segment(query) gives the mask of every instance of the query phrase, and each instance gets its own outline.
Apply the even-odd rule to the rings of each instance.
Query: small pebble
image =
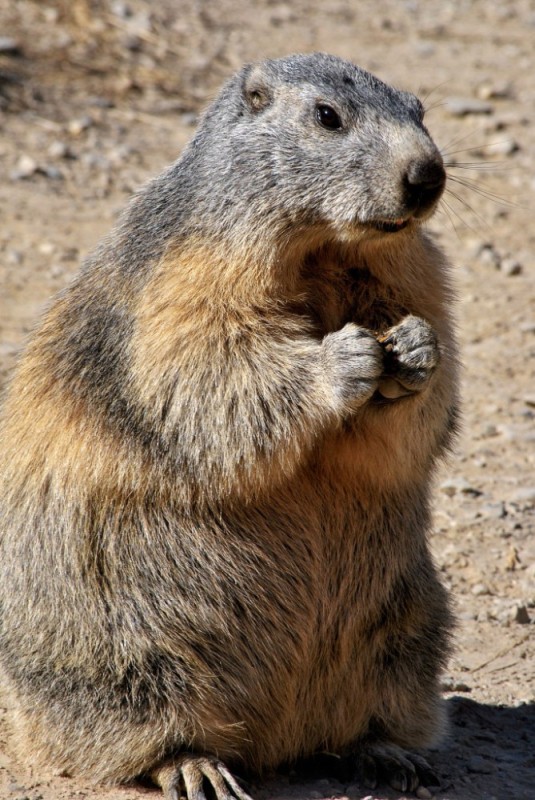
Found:
[[[521,149],[519,144],[514,139],[505,139],[505,140],[489,144],[484,147],[482,152],[486,157],[499,156],[508,156],[517,152]]]
[[[491,774],[494,770],[494,765],[489,760],[485,759],[478,755],[474,755],[468,760],[467,765],[468,771],[475,773],[484,774]]]
[[[45,255],[50,255],[55,251],[55,246],[52,242],[44,241],[38,247],[39,252]]]
[[[502,625],[508,628],[515,618],[515,609],[510,607],[507,603],[499,602],[494,608],[491,614],[490,619],[496,620]]]
[[[432,793],[426,786],[418,786],[415,792],[417,798],[420,798],[420,800],[430,800],[434,797]]]
[[[518,606],[515,614],[514,621],[520,624],[530,624],[531,620],[526,606]]]
[[[15,39],[11,37],[4,36],[0,36],[0,53],[11,55],[18,55],[21,51],[19,42]]]
[[[132,16],[132,17],[129,23],[129,28],[134,33],[140,35],[146,34],[152,32],[152,26],[151,11],[142,11]]]
[[[480,99],[486,101],[494,99],[511,99],[514,95],[512,84],[508,82],[495,84],[487,83],[481,85],[478,90],[478,95]]]
[[[490,519],[500,519],[506,516],[506,511],[504,502],[500,501],[500,502],[491,503],[487,503],[480,506],[478,510],[478,516]]]
[[[115,0],[111,5],[111,10],[113,14],[123,19],[126,19],[132,16],[132,10],[128,4],[119,0]]]
[[[122,47],[133,52],[139,52],[142,48],[142,41],[140,37],[135,34],[128,34],[122,38],[121,43]]]
[[[183,124],[189,126],[193,126],[197,124],[198,117],[196,113],[192,112],[185,112],[180,115],[180,119]]]
[[[476,255],[482,263],[499,269],[501,264],[501,258],[499,254],[492,244],[488,243],[479,246],[476,250]]]
[[[471,485],[467,480],[461,477],[456,478],[451,478],[446,480],[441,483],[439,488],[442,493],[450,497],[452,497],[458,493],[476,495],[476,496],[481,494],[481,492],[473,487]]]
[[[475,98],[451,97],[445,101],[446,110],[453,116],[461,117],[473,114],[490,114],[494,111],[492,104],[486,101]]]
[[[121,164],[125,162],[131,156],[133,152],[133,148],[125,144],[124,144],[110,150],[108,154],[110,164]]]
[[[465,683],[457,680],[451,677],[446,677],[442,682],[441,687],[442,691],[453,692],[471,693],[472,689],[471,687]]]
[[[114,102],[109,98],[98,95],[89,95],[86,99],[86,103],[88,106],[92,106],[96,108],[103,108],[105,109],[114,107]]]
[[[504,258],[501,264],[501,269],[505,275],[512,276],[520,275],[523,271],[523,267],[520,262],[513,258]]]
[[[12,249],[7,252],[6,257],[6,263],[10,265],[20,265],[23,261],[23,253],[18,250]]]
[[[68,145],[64,142],[59,140],[54,142],[49,146],[48,151],[48,155],[53,158],[69,158],[71,155]]]
[[[55,166],[51,165],[46,165],[41,171],[49,178],[55,180],[63,180],[64,176],[60,169]]]
[[[515,490],[511,494],[509,498],[511,502],[531,504],[535,504],[535,487],[524,487]]]
[[[432,42],[428,41],[419,41],[415,46],[416,53],[421,57],[427,58],[435,54],[436,50],[435,46]]]
[[[284,5],[282,4],[274,6],[273,10],[270,16],[270,22],[273,26],[278,27],[292,22],[295,18],[295,14],[290,5]]]
[[[84,117],[76,119],[71,120],[68,124],[67,129],[70,134],[74,136],[79,136],[83,132],[93,125],[93,120],[88,116],[84,116]]]
[[[34,175],[38,169],[38,164],[31,156],[23,155],[18,160],[15,170],[11,174],[11,178],[15,180],[28,178]]]
[[[535,432],[532,431],[530,427],[517,425],[499,425],[499,432],[504,439],[514,442],[530,442],[535,441]],[[523,499],[521,496],[519,499]]]
[[[471,592],[473,595],[478,596],[488,595],[491,593],[489,588],[486,584],[482,583],[477,583],[472,587]]]
[[[505,557],[505,569],[508,571],[515,571],[520,564],[521,560],[518,551],[516,547],[512,546],[509,550]]]
[[[56,264],[51,268],[49,273],[51,278],[57,278],[63,275],[65,271],[61,266],[61,265]]]
[[[476,619],[477,619],[477,614],[473,611],[465,611],[457,614],[457,618],[461,621],[472,621]]]
[[[81,159],[83,164],[90,169],[101,170],[105,171],[110,169],[111,164],[108,158],[100,154],[92,152],[84,154]]]
[[[69,247],[63,251],[61,256],[61,260],[67,262],[77,261],[79,257],[80,252],[78,248],[74,247]]]

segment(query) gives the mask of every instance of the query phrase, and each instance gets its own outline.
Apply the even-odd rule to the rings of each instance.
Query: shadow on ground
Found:
[[[436,800],[532,800],[535,796],[535,704],[526,704],[515,707],[485,705],[456,695],[447,701],[451,722],[451,732],[448,740],[437,749],[424,754],[441,780],[441,787],[432,787]],[[393,800],[404,796],[398,792],[380,787],[372,791],[364,786],[354,774],[352,765],[349,761],[327,756],[319,756],[299,764],[292,770],[276,776],[262,784],[255,783],[249,788],[253,796],[262,800],[319,800],[327,798],[348,796],[351,800]]]

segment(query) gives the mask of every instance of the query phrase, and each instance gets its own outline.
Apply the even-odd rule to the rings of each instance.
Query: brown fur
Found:
[[[185,751],[208,754],[258,770],[320,750],[347,751],[366,738],[413,748],[436,740],[444,727],[437,682],[448,650],[449,611],[427,548],[429,484],[434,466],[453,432],[456,400],[456,351],[449,309],[452,301],[444,258],[415,221],[399,233],[384,235],[360,226],[334,233],[331,224],[294,225],[291,238],[259,219],[252,236],[203,236],[193,232],[165,244],[142,279],[119,271],[113,246],[103,250],[50,310],[21,363],[4,407],[1,434],[4,572],[4,661],[19,700],[32,758],[104,781],[128,780]],[[378,337],[410,315],[426,320],[438,336],[441,362],[422,391],[388,404],[377,395],[379,372],[358,402],[336,392],[331,364],[340,334],[350,322]],[[110,367],[101,362],[100,338],[87,352],[97,309],[107,313]],[[158,779],[166,786],[168,765]]]

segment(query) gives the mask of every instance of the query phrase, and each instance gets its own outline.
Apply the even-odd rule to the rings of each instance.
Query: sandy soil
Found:
[[[535,328],[534,268],[535,232],[531,223],[535,145],[535,4],[530,0],[502,0],[501,4],[437,0],[352,0],[258,0],[165,0],[152,4],[143,0],[0,0],[0,357],[0,386],[5,384],[20,348],[48,299],[69,281],[83,256],[110,227],[133,190],[176,157],[192,132],[198,113],[225,78],[248,59],[321,49],[349,58],[388,81],[419,93],[428,106],[427,124],[450,162],[449,189],[432,226],[452,257],[459,291],[459,317],[464,365],[464,426],[455,455],[437,478],[434,550],[446,583],[452,588],[458,616],[457,647],[443,687],[453,720],[450,739],[428,756],[442,780],[434,795],[443,800],[519,800],[535,797],[535,687],[534,664],[535,576],[535,382],[534,378]],[[0,692],[0,799],[63,800],[70,798],[133,800],[154,792],[146,788],[96,789],[74,781],[35,773],[9,756],[7,721],[10,697]],[[369,791],[334,759],[251,787],[257,798],[394,798],[395,791]]]

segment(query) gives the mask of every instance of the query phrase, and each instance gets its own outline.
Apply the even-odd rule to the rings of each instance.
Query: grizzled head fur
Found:
[[[352,63],[329,55],[317,53],[291,56],[246,66],[227,82],[204,115],[194,137],[177,162],[144,189],[129,207],[115,243],[114,263],[131,275],[146,275],[147,265],[158,261],[170,246],[176,247],[193,237],[203,241],[224,242],[226,251],[243,260],[243,254],[263,265],[286,261],[288,253],[316,249],[326,242],[359,244],[364,239],[375,245],[395,245],[432,213],[444,189],[445,175],[442,158],[423,124],[423,104],[412,94],[394,89]]]
[[[252,213],[257,222],[260,203],[268,223],[276,212],[279,225],[285,215],[289,225],[323,225],[347,235],[348,229],[361,236],[364,230],[392,234],[431,214],[444,188],[445,174],[441,156],[423,124],[423,105],[414,95],[391,87],[351,63],[332,56],[317,54],[297,55],[247,66],[227,84],[206,114],[192,147],[199,156],[204,153],[209,163],[204,164],[213,181],[228,187],[227,198],[213,197],[210,201],[219,205],[220,220],[224,223],[231,206],[238,206],[245,219]],[[245,172],[251,181],[243,181]]]

